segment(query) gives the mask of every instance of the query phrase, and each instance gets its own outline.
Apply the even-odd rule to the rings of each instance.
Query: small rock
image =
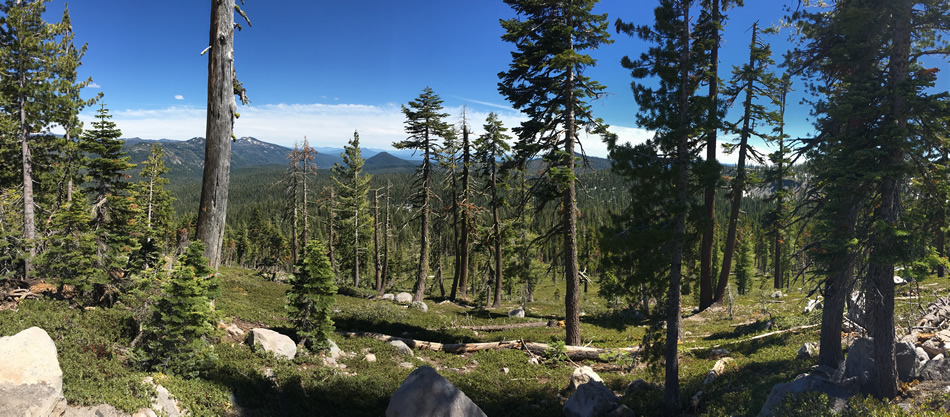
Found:
[[[247,340],[247,344],[255,350],[259,348],[265,351],[274,353],[278,358],[293,359],[297,353],[297,349],[296,345],[290,337],[269,329],[259,328],[255,328],[250,330]]]
[[[784,294],[780,291],[775,291],[769,295],[772,298],[780,298],[784,297]]]
[[[142,408],[135,412],[131,417],[158,417],[154,410],[153,410],[149,408]]]
[[[537,357],[532,357],[528,359],[528,363],[532,365],[538,365],[539,363],[539,361]]]
[[[232,337],[236,339],[242,339],[245,335],[244,331],[234,323],[232,323],[225,327],[226,332]]]
[[[915,354],[917,355],[918,361],[922,364],[927,362],[930,358],[929,354],[922,348],[922,347],[919,346],[915,347]]]
[[[519,307],[517,308],[512,310],[508,312],[508,317],[513,318],[524,318],[525,316],[525,311],[523,307]]]
[[[403,382],[390,399],[385,415],[387,417],[414,416],[480,417],[486,417],[485,413],[468,397],[459,389],[429,366],[421,366],[412,372]]]
[[[342,355],[342,352],[338,346],[334,341],[330,340],[328,340],[329,344],[329,348],[327,352],[328,356],[334,359],[334,360],[338,360]]]
[[[818,309],[822,309],[824,304],[820,301],[820,297],[816,297],[815,299],[809,300],[805,307],[803,311],[804,315],[810,313]]]
[[[395,302],[399,303],[400,304],[410,304],[412,301],[412,294],[411,294],[407,292],[401,292],[395,295]]]
[[[419,310],[423,312],[424,313],[428,312],[428,307],[426,303],[422,301],[413,301],[410,305],[411,308],[414,308]]]
[[[505,367],[503,367],[498,371],[506,375],[508,375],[510,371],[509,368]]]
[[[599,380],[593,380],[577,387],[576,391],[571,396],[565,404],[562,411],[565,417],[591,417],[602,416],[617,408],[618,399],[614,393]]]
[[[364,361],[371,363],[373,363],[377,362],[377,359],[375,354],[369,353],[364,356]]]
[[[393,340],[388,343],[393,346],[399,354],[410,358],[414,357],[412,349],[407,346],[403,341],[399,340]]]
[[[932,359],[939,354],[942,354],[945,350],[943,343],[937,340],[932,338],[924,342],[921,347],[928,355]]]
[[[797,359],[806,359],[814,357],[817,353],[817,347],[815,343],[805,342],[797,352]]]
[[[908,281],[900,276],[894,275],[893,280],[894,284],[897,285],[903,285],[908,283]]]
[[[724,373],[728,365],[734,363],[734,359],[726,357],[719,360],[715,363],[712,369],[708,372],[706,377],[703,382],[704,386],[711,383]]]
[[[382,295],[381,300],[384,300],[393,301],[395,298],[394,294],[390,293],[386,293]]]
[[[930,360],[935,361],[940,361],[945,359],[945,355],[942,353],[935,356]]]
[[[716,348],[709,351],[709,357],[713,359],[717,358],[721,358],[729,355],[730,353],[731,352],[724,348]]]
[[[571,377],[568,389],[571,391],[575,391],[579,386],[592,381],[603,382],[602,378],[588,366],[582,366],[575,369]]]
[[[414,368],[415,366],[415,365],[409,362],[400,362],[399,365],[399,367],[404,368]]]
[[[152,399],[152,406],[151,408],[157,412],[163,412],[169,417],[180,417],[190,414],[186,411],[180,409],[177,401],[165,387],[154,382],[153,377],[146,377],[143,381],[144,384],[152,385],[155,390],[156,394]]]

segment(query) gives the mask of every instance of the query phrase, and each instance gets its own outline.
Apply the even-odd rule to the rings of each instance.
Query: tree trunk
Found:
[[[421,218],[420,256],[418,269],[417,280],[414,290],[413,301],[422,301],[425,293],[429,259],[429,224],[431,173],[431,154],[428,130],[425,134],[425,147],[422,171],[423,179],[423,197]]]
[[[700,311],[704,310],[713,303],[712,274],[712,265],[715,219],[715,202],[716,186],[719,180],[720,172],[709,172],[706,181],[704,195],[704,226],[700,254],[701,261],[700,272]],[[710,106],[708,110],[709,128],[706,144],[706,159],[711,171],[713,161],[718,166],[717,155],[717,135],[719,122],[718,103],[718,91],[719,87],[718,72],[718,52],[720,40],[719,28],[715,28],[710,53],[710,72],[712,76],[709,80],[709,90]],[[719,0],[712,0],[713,25],[718,25],[721,19]]]
[[[735,250],[738,220],[746,179],[745,165],[748,147],[748,140],[751,130],[751,109],[753,97],[754,77],[750,74],[747,81],[744,105],[743,126],[740,134],[739,155],[737,166],[737,174],[733,182],[732,198],[730,210],[730,215],[721,270],[717,284],[714,301],[719,303],[723,301],[728,282]],[[757,39],[757,23],[754,23],[752,29],[752,39],[750,50],[755,50]],[[750,71],[755,71],[755,53],[750,53],[749,64]]]
[[[782,194],[784,187],[785,152],[784,131],[785,124],[784,120],[786,107],[786,101],[788,90],[788,84],[783,83],[781,94],[780,111],[781,119],[778,132],[779,157],[777,169],[777,174],[775,192],[778,193],[776,200],[775,234],[774,241],[774,269],[773,286],[776,290],[782,288],[784,277],[782,252],[783,248],[782,234],[783,230],[784,204],[784,198]]]
[[[828,273],[824,286],[824,294],[825,298],[823,303],[818,363],[837,369],[844,359],[841,347],[841,335],[844,307],[853,285],[854,265],[854,256],[849,249],[845,249],[832,262],[828,269]],[[851,198],[840,203],[839,217],[834,228],[847,236],[853,236],[860,207],[859,195],[863,196],[865,192],[855,192]]]
[[[354,288],[358,288],[360,283],[360,259],[359,254],[360,250],[359,245],[359,203],[356,203],[354,207],[354,218],[353,255],[353,282]],[[356,173],[354,170],[354,189],[356,188],[357,182]]]
[[[491,185],[491,192],[494,240],[495,251],[494,255],[495,267],[494,276],[495,274],[495,295],[492,308],[499,308],[501,305],[502,275],[502,247],[500,231],[500,225],[497,190],[496,166],[494,162],[494,154],[492,158]]]
[[[467,125],[463,125],[463,134],[462,151],[463,155],[461,208],[460,212],[461,216],[461,225],[460,230],[461,234],[459,244],[459,283],[463,289],[469,278],[469,251],[470,239],[468,211],[469,187],[469,172],[470,154],[469,133]],[[463,292],[462,297],[466,296]]]
[[[668,415],[677,415],[681,406],[679,380],[678,347],[679,335],[682,325],[680,316],[681,294],[682,264],[686,224],[686,208],[688,201],[688,164],[689,160],[688,147],[688,108],[689,94],[688,90],[690,41],[689,12],[690,0],[682,0],[683,20],[683,28],[680,41],[680,79],[679,118],[677,151],[675,163],[676,167],[677,213],[674,219],[674,234],[672,245],[671,269],[667,311],[667,324],[665,352],[665,391],[664,400]]]
[[[565,296],[565,321],[566,333],[565,344],[570,345],[581,345],[579,322],[579,271],[577,247],[577,213],[576,190],[574,176],[575,111],[574,94],[574,69],[569,67],[565,87],[565,107],[566,113],[564,122],[565,130],[564,147],[565,153],[563,160],[564,168],[568,169],[570,179],[562,197],[562,219],[564,227],[564,262],[566,287]],[[569,50],[574,50],[573,37],[569,34]],[[567,26],[572,26],[570,21]]]
[[[328,256],[331,263],[331,268],[336,275],[338,272],[338,268],[335,255],[334,246],[335,228],[334,224],[335,214],[335,190],[331,185],[330,190],[330,199],[328,203]]]
[[[374,249],[375,284],[376,293],[381,293],[383,288],[381,258],[380,253],[379,230],[378,190],[380,189],[374,189],[373,192],[374,197],[373,200],[373,207],[374,213],[373,217]]]
[[[390,281],[389,273],[390,251],[389,236],[390,238],[390,208],[391,182],[387,179],[386,206],[386,215],[384,227],[384,257],[382,267],[382,281],[383,283],[379,290],[379,296],[383,295],[387,286]]]
[[[212,4],[208,77],[208,93],[205,159],[197,227],[197,238],[206,244],[204,256],[209,260],[209,266],[215,269],[221,264],[221,249],[225,228],[229,186],[231,144],[234,118],[236,107],[234,85],[233,41],[234,29],[234,0],[214,0]]]
[[[24,260],[24,280],[29,280],[31,276],[33,259],[36,255],[35,238],[35,222],[34,199],[32,169],[32,159],[29,144],[29,131],[26,121],[26,99],[21,93],[19,100],[20,132],[22,159],[23,189],[23,205],[24,219],[23,232],[24,244],[28,253]],[[25,85],[25,75],[21,75],[20,80],[20,84],[21,90]]]

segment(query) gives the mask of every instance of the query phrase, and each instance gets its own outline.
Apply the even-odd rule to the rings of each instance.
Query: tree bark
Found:
[[[495,252],[494,254],[495,270],[495,297],[491,308],[499,308],[501,303],[502,277],[503,279],[502,268],[502,247],[500,231],[499,205],[497,193],[497,165],[494,163],[496,155],[492,154],[492,161],[490,181],[491,181],[491,196],[492,206],[493,228]]]
[[[423,198],[421,210],[421,226],[420,249],[420,257],[418,269],[417,279],[414,290],[413,301],[422,301],[425,293],[429,262],[429,223],[431,175],[432,170],[431,165],[431,159],[430,136],[427,128],[425,135],[425,144],[424,157],[422,169],[423,181]]]
[[[719,172],[714,173],[710,172],[705,186],[704,197],[704,215],[706,223],[704,226],[700,254],[700,311],[704,310],[713,303],[712,272],[712,264],[715,221],[715,202],[716,186],[719,180]],[[721,20],[719,0],[712,0],[713,25],[717,25],[714,31],[710,53],[710,71],[713,75],[709,80],[709,90],[710,106],[708,110],[709,128],[706,144],[706,161],[711,164],[714,160],[718,166],[717,155],[717,137],[719,121],[718,104],[718,92],[719,88],[718,71],[718,53],[720,38],[718,26]]]
[[[383,288],[381,258],[380,253],[379,230],[378,189],[373,189],[373,207],[374,213],[373,217],[374,249],[375,282],[375,288],[377,293],[381,293]]]
[[[390,236],[390,206],[391,184],[390,180],[387,180],[386,205],[386,215],[384,227],[384,256],[382,268],[382,281],[383,283],[379,290],[379,296],[383,295],[386,287],[390,281],[389,274],[390,248],[389,240]]]
[[[844,314],[844,307],[853,285],[854,265],[854,254],[847,248],[831,262],[824,286],[824,305],[822,312],[820,343],[818,363],[837,369],[844,359],[841,347],[841,333]],[[853,197],[841,202],[839,208],[840,216],[834,228],[847,236],[853,236],[861,203],[856,196],[865,194],[857,191]]]
[[[563,160],[564,167],[568,169],[570,180],[563,194],[562,200],[562,220],[564,227],[564,261],[566,289],[565,294],[565,321],[566,333],[565,344],[570,345],[581,345],[579,322],[579,271],[577,247],[577,211],[576,190],[574,176],[574,165],[575,119],[574,70],[572,66],[568,70],[566,83],[564,87],[565,105],[566,113],[564,117],[565,134],[564,143],[565,154]],[[573,38],[570,34],[568,50],[574,50]],[[568,27],[572,26],[569,20]]]
[[[225,228],[229,186],[231,144],[234,118],[236,107],[234,85],[233,41],[234,31],[234,0],[213,0],[211,17],[210,44],[208,75],[208,93],[205,159],[197,227],[197,238],[205,243],[205,256],[212,268],[217,269],[221,261],[221,249]]]
[[[676,166],[677,213],[674,219],[674,234],[672,245],[671,269],[667,311],[667,326],[665,352],[665,389],[664,402],[668,413],[672,415],[678,414],[681,406],[678,372],[678,342],[682,323],[680,315],[681,295],[682,263],[686,224],[686,208],[688,201],[688,128],[689,121],[688,116],[689,93],[688,89],[690,42],[689,9],[691,1],[681,0],[683,13],[683,28],[680,41],[680,84],[679,113],[677,153],[675,162]]]

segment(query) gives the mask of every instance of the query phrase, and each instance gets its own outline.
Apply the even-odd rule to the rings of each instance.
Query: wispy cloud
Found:
[[[180,95],[176,95],[173,97],[177,100],[184,100],[184,99],[183,95],[182,95],[178,94]]]
[[[512,107],[509,105],[498,104],[479,100],[471,99],[465,97],[453,96],[455,98],[468,102],[485,106],[501,109],[508,111],[513,111]]]
[[[98,84],[94,82],[90,82],[90,83],[86,85],[86,88],[94,89],[98,89],[102,87]]]

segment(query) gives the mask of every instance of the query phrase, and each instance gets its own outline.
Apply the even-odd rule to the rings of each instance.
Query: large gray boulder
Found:
[[[524,318],[525,316],[525,311],[523,307],[519,307],[517,308],[512,310],[508,312],[508,317],[513,318]]]
[[[922,380],[950,381],[950,360],[943,359],[945,360],[931,360],[925,363],[919,371],[917,377]]]
[[[867,387],[873,380],[875,376],[873,353],[874,353],[872,338],[857,338],[849,348],[845,361],[845,365],[844,378],[849,378],[856,377],[862,387]]]
[[[896,366],[899,379],[906,382],[912,381],[923,364],[916,352],[914,344],[907,342],[899,342],[895,344],[896,356]]]
[[[395,300],[397,303],[404,304],[410,304],[412,301],[412,294],[411,294],[407,292],[401,292],[395,295]]]
[[[424,313],[428,312],[428,307],[426,303],[422,301],[414,301],[410,303],[410,308],[418,309]]]
[[[392,396],[385,413],[385,417],[414,417],[418,416],[437,417],[483,417],[487,415],[459,389],[429,366],[421,366],[413,371],[403,382]]]
[[[290,337],[269,329],[259,328],[255,328],[250,330],[247,340],[247,344],[255,350],[262,349],[265,351],[274,353],[278,358],[293,359],[297,352],[297,346]]]
[[[32,327],[12,336],[0,338],[0,412],[0,416],[48,417],[56,407],[65,403],[62,392],[62,372],[60,368],[55,343],[44,330],[37,327]]]
[[[598,417],[606,415],[618,407],[618,399],[616,395],[600,381],[593,380],[579,385],[576,390],[571,396],[565,404],[562,410],[565,417]]]
[[[404,342],[401,340],[393,340],[388,343],[393,346],[400,355],[410,358],[414,356],[412,349]]]
[[[776,408],[780,405],[787,395],[795,393],[812,392],[821,392],[826,394],[835,401],[836,404],[844,404],[847,398],[854,395],[858,392],[857,384],[849,383],[832,383],[825,377],[816,373],[799,375],[796,379],[788,383],[777,384],[773,386],[771,391],[758,415],[760,417],[767,417],[772,416]]]

